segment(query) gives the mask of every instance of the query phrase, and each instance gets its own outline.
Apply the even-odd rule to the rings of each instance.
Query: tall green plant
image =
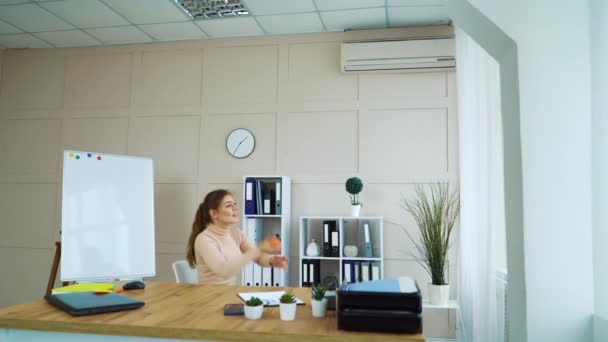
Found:
[[[420,235],[417,241],[403,226],[402,228],[416,247],[417,253],[410,253],[425,269],[431,277],[433,285],[446,285],[445,274],[448,252],[450,245],[450,239],[455,222],[460,210],[460,200],[457,192],[450,193],[447,184],[438,183],[429,186],[430,191],[425,191],[424,186],[416,186],[416,198],[412,200],[402,198],[402,208],[411,214],[416,221]]]

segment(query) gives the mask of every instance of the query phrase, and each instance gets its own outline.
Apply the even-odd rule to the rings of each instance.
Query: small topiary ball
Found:
[[[356,195],[360,193],[361,192],[363,188],[363,184],[361,180],[356,177],[352,177],[346,180],[345,187],[347,192],[352,195]]]

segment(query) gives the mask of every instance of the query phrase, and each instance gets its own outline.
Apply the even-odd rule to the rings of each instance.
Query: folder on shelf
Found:
[[[260,180],[256,180],[255,182],[256,186],[255,192],[256,196],[256,205],[257,203],[256,210],[256,214],[260,216],[263,212],[262,203],[263,184]]]
[[[262,241],[263,237],[263,223],[262,219],[252,218],[247,218],[247,228],[245,232],[246,238],[250,240],[255,246]]]
[[[285,282],[284,281],[284,270],[280,268],[273,268],[272,272],[273,286],[284,286]]]
[[[253,265],[253,285],[256,286],[262,286],[262,267],[255,263]]]
[[[354,279],[354,275],[355,271],[354,268],[354,261],[343,261],[343,281],[348,283],[352,283],[355,282]]]
[[[246,264],[243,270],[243,281],[246,286],[253,286],[253,262],[249,262],[251,263]]]
[[[257,215],[256,200],[256,183],[255,178],[247,177],[245,183],[245,215]]]
[[[370,263],[370,272],[371,272],[370,276],[370,280],[380,280],[380,264],[378,261],[374,261]]]
[[[355,261],[354,264],[354,281],[352,282],[360,282],[361,280],[361,275],[360,277],[361,271],[361,262],[359,261]]]
[[[320,275],[320,260],[316,259],[312,259],[314,260],[309,260],[308,264],[309,266],[309,282],[310,286],[313,286],[320,283],[321,282]]]
[[[281,191],[282,183],[281,179],[277,179],[275,186],[275,215],[280,215],[282,214],[281,201]]]
[[[368,258],[372,258],[373,256],[372,244],[371,237],[370,225],[369,221],[366,220],[361,223],[363,224],[362,231],[364,246],[364,256]]]
[[[263,267],[262,270],[262,285],[265,286],[272,286],[272,268],[268,267]]]
[[[272,215],[274,211],[274,207],[273,206],[274,202],[273,199],[273,191],[271,190],[265,190],[263,194],[263,214],[266,215]]]
[[[339,231],[335,224],[334,222],[334,224],[330,229],[330,233],[331,249],[330,256],[333,257],[339,257],[340,255],[340,248]]]
[[[323,224],[323,233],[324,237],[323,244],[323,256],[326,257],[330,257],[331,255],[331,246],[330,233],[331,229],[330,227],[331,221],[324,221]]]
[[[309,270],[308,259],[303,259],[302,262],[302,286],[305,287],[309,287],[310,285],[308,278],[309,272]]]
[[[361,264],[361,280],[362,282],[369,281],[370,279],[370,262],[366,261],[362,261]]]

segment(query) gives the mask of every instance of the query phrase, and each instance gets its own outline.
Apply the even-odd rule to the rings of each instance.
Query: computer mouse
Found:
[[[124,290],[133,290],[144,289],[145,287],[145,283],[141,281],[132,281],[130,282],[125,284],[123,287]]]

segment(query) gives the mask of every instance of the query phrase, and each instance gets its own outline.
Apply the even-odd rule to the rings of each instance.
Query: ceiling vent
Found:
[[[240,17],[249,15],[249,12],[245,5],[239,0],[174,0],[176,4],[194,20],[200,20],[213,19],[227,17]]]

